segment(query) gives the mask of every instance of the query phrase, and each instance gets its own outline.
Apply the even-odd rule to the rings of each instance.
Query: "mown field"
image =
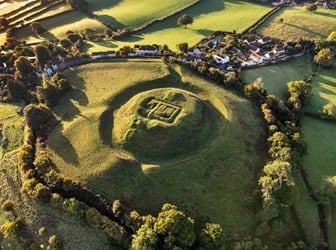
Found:
[[[168,202],[174,203],[188,214],[202,221],[218,222],[225,226],[227,233],[252,233],[256,222],[255,216],[244,208],[244,200],[249,197],[256,184],[256,175],[264,163],[257,152],[263,152],[258,143],[259,137],[263,134],[261,122],[248,101],[240,97],[206,81],[183,69],[170,70],[159,61],[146,62],[131,61],[127,62],[96,63],[74,68],[65,72],[69,77],[75,88],[68,93],[54,110],[62,123],[55,127],[47,143],[53,153],[56,164],[62,174],[79,180],[110,198],[122,199],[127,205],[135,208],[143,214],[157,212],[163,203]],[[181,157],[152,163],[141,163],[128,154],[103,143],[109,136],[111,129],[108,119],[104,116],[108,107],[119,107],[128,97],[145,90],[160,87],[172,87],[191,91],[205,100],[209,100],[227,119],[226,125],[218,128],[223,132],[206,147]]]
[[[201,0],[200,3],[186,10],[185,12],[194,18],[194,23],[187,28],[177,27],[177,20],[179,16],[173,16],[162,22],[153,25],[145,29],[122,41],[106,41],[95,43],[90,42],[88,47],[86,47],[86,51],[94,51],[109,50],[109,49],[126,45],[143,44],[167,44],[171,49],[176,50],[175,45],[186,41],[189,45],[193,45],[206,36],[218,30],[225,31],[234,31],[240,32],[248,27],[260,17],[270,11],[270,7],[250,2],[239,2],[233,1],[213,0],[210,5],[206,0]]]
[[[312,67],[311,60],[310,56],[306,55],[293,59],[286,62],[281,63],[253,69],[248,69],[243,71],[243,80],[248,83],[251,83],[259,77],[263,78],[264,88],[267,89],[267,93],[270,94],[275,95],[283,100],[285,98],[285,94],[287,90],[287,82],[295,80],[302,80],[306,78],[312,71]]]
[[[10,104],[0,103],[0,142],[5,136],[8,140],[8,147],[5,149],[1,147],[0,148],[0,159],[2,158],[3,154],[17,148],[21,145],[23,137],[22,122],[22,117],[18,116],[16,112],[16,110],[19,106],[19,104]]]
[[[193,3],[197,2],[197,0],[178,0],[164,1],[159,4],[156,0],[144,0],[140,1],[134,0],[126,0],[122,1],[116,0],[102,0],[98,2],[93,0],[89,1],[89,10],[106,22],[118,28],[127,27],[134,29],[142,26],[154,20],[159,19],[166,16],[176,12],[176,11],[185,7]]]
[[[306,10],[304,6],[302,7],[290,7],[284,8],[267,20],[263,25],[258,28],[257,32],[263,35],[268,36],[274,37],[285,40],[296,40],[300,38],[311,39],[317,39],[326,38],[331,32],[336,30],[336,14],[334,10],[328,9],[324,9],[320,8],[314,12],[310,12]],[[281,23],[280,19],[284,20]]]

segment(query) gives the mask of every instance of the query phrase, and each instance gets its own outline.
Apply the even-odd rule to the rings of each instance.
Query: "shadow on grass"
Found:
[[[104,9],[112,8],[113,6],[117,5],[124,0],[100,0],[99,2],[96,0],[89,0],[87,1],[89,4],[89,10],[92,11],[96,11]]]
[[[51,139],[53,140],[52,143],[48,143],[48,147],[50,148],[60,157],[67,163],[76,166],[80,165],[79,164],[79,159],[76,150],[68,139],[62,132],[63,127],[61,124],[57,124],[55,128],[53,129],[53,133]]]
[[[118,21],[113,17],[109,15],[103,14],[105,15],[97,15],[99,18],[105,22],[106,22],[116,28],[122,28],[126,26],[122,23],[121,23]]]
[[[288,23],[286,22],[285,24],[289,26],[297,29],[302,30],[312,35],[321,37],[322,36],[324,35],[321,33],[316,32],[310,29],[302,27],[303,26],[294,25],[296,24]]]
[[[313,14],[315,14],[327,17],[334,18],[336,19],[336,14],[330,13],[320,12],[318,11]]]

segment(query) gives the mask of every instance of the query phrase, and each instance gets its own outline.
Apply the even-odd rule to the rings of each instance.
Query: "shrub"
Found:
[[[322,117],[326,119],[330,119],[331,120],[336,119],[336,107],[331,103],[327,103],[329,104],[324,105],[322,109],[322,111],[319,111],[322,113]]]
[[[41,183],[37,183],[32,192],[32,196],[43,202],[49,202],[51,197],[51,192],[49,188],[45,186]]]
[[[323,48],[314,56],[314,60],[315,62],[323,67],[325,67],[327,68],[332,66],[333,64],[334,57],[332,52],[330,48]]]
[[[55,236],[57,235],[53,235],[49,237],[48,244],[47,249],[50,250],[59,250],[63,248],[62,245],[61,241]]]
[[[306,9],[308,11],[316,11],[318,7],[316,4],[307,4]]]
[[[3,224],[0,229],[4,236],[4,238],[9,239],[14,239],[14,240],[18,238],[20,233],[21,225],[22,227],[20,220],[12,220],[14,221],[9,221]]]

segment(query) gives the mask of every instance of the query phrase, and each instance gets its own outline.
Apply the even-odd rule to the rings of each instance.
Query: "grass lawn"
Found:
[[[22,123],[22,117],[18,116],[16,112],[16,110],[19,106],[20,105],[0,103],[0,141],[2,140],[4,135],[8,140],[9,142],[7,149],[6,150],[1,147],[0,150],[0,159],[1,159],[4,153],[8,152],[17,148],[21,145],[23,136]]]
[[[70,30],[77,32],[89,28],[101,31],[103,31],[105,27],[99,22],[93,19],[87,17],[86,15],[79,11],[71,11],[58,16],[49,18],[39,22],[41,25],[49,31],[45,33],[40,37],[34,35],[28,26],[18,31],[16,36],[20,39],[25,39],[29,43],[38,42],[47,39],[52,40],[61,39],[66,37],[66,32]],[[55,10],[50,12],[51,15]]]
[[[336,175],[336,171],[335,167],[336,161],[336,154],[335,156],[336,144],[335,145],[336,136],[335,123],[313,119],[308,117],[303,117],[302,121],[302,125],[303,131],[308,147],[308,155],[304,159],[304,166],[308,174],[309,180],[313,187],[316,189],[319,187],[324,176],[331,175]]]
[[[0,4],[0,16],[1,16],[7,13],[17,9],[26,4],[29,2],[33,1],[31,0],[27,1],[21,1],[5,2]]]
[[[175,12],[193,3],[197,2],[197,0],[173,0],[160,2],[160,4],[155,0],[144,0],[140,1],[134,0],[126,0],[122,1],[114,0],[101,0],[98,2],[94,0],[89,0],[89,8],[94,14],[98,16],[105,21],[116,27],[120,28],[126,26],[132,29],[140,27],[154,20],[162,18]]]
[[[301,175],[294,173],[294,179],[299,191],[299,195],[293,204],[303,231],[307,239],[308,243],[313,246],[317,246],[319,241],[320,232],[319,221],[319,217],[316,203],[310,198],[308,191],[305,186],[302,179]]]
[[[252,82],[260,76],[263,80],[264,86],[267,90],[268,94],[275,95],[282,99],[286,98],[284,97],[287,90],[287,82],[295,80],[302,80],[311,73],[312,69],[311,60],[309,56],[304,55],[304,56],[290,60],[290,61],[278,64],[252,69],[248,69],[243,71],[243,80],[248,83]]]
[[[325,104],[331,103],[336,106],[336,59],[333,66],[333,67],[329,69],[321,69],[319,75],[313,78],[312,85],[313,89],[312,90],[313,95],[309,99],[305,108],[306,111],[314,112],[316,113],[320,111]]]
[[[202,222],[206,221],[217,222],[223,225],[228,233],[253,233],[256,220],[254,215],[244,209],[244,201],[251,193],[256,184],[256,176],[264,162],[256,152],[260,152],[259,137],[263,134],[261,123],[250,102],[207,81],[180,67],[170,69],[158,60],[144,62],[131,60],[123,63],[114,62],[96,63],[76,67],[66,72],[75,88],[69,92],[54,110],[61,121],[54,129],[47,142],[57,166],[63,175],[80,180],[110,198],[123,200],[126,204],[137,209],[142,214],[158,212],[164,202],[170,202],[174,204]],[[218,136],[200,150],[192,151],[183,158],[175,158],[152,163],[139,162],[126,152],[110,146],[104,140],[111,141],[111,121],[113,117],[110,107],[116,110],[135,94],[151,89],[165,87],[172,87],[197,94],[205,103],[207,99],[223,117],[224,123],[218,127]]]
[[[329,9],[325,9],[319,8],[317,11],[313,12],[306,11],[305,7],[286,7],[281,10],[270,19],[263,24],[260,28],[258,28],[257,32],[262,34],[262,35],[274,37],[285,40],[296,40],[300,38],[313,39],[317,39],[326,38],[331,32],[336,30],[336,14],[334,10]],[[283,22],[278,21],[282,18]]]
[[[87,51],[97,51],[105,48],[107,50],[112,48],[126,45],[143,44],[167,44],[171,49],[175,50],[176,43],[187,42],[190,46],[195,44],[206,36],[218,30],[225,31],[234,31],[241,32],[254,22],[261,16],[267,13],[272,8],[265,6],[250,2],[239,1],[239,2],[231,0],[227,1],[221,0],[212,0],[211,4],[205,0],[201,0],[200,3],[188,9],[185,13],[191,15],[194,19],[194,23],[187,28],[177,27],[177,22],[178,16],[174,16],[162,22],[153,25],[142,31],[137,33],[130,37],[122,41],[109,41],[98,43],[92,43],[84,49]]]

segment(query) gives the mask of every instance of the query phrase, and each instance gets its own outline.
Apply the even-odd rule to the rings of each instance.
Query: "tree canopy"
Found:
[[[46,64],[51,58],[48,48],[42,45],[38,45],[34,47],[34,52],[37,58],[38,62],[42,65]]]
[[[185,29],[188,24],[192,24],[193,23],[193,19],[190,15],[186,14],[182,15],[182,16],[178,18],[177,24],[180,26],[184,25],[185,27]]]
[[[132,245],[132,249],[186,249],[190,248],[193,244],[195,240],[196,236],[194,232],[194,222],[191,218],[186,216],[182,211],[178,210],[176,206],[169,204],[164,204],[160,213],[159,213],[157,218],[151,217],[147,218],[145,222],[139,229],[133,237]]]
[[[21,56],[16,60],[15,60],[14,64],[21,77],[28,77],[33,71],[34,73],[34,68],[33,66],[27,58],[23,56]]]
[[[330,48],[323,48],[315,55],[314,60],[315,62],[323,67],[328,67],[332,66],[334,58]]]

